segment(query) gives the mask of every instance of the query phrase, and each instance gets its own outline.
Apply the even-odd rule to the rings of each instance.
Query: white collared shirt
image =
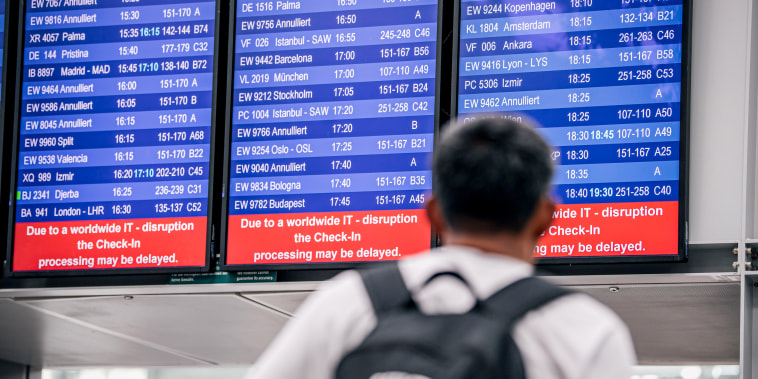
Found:
[[[527,377],[534,379],[629,379],[636,359],[628,329],[618,316],[605,306],[586,295],[577,293],[562,297],[524,316],[514,327],[513,335],[521,353]],[[248,375],[247,379],[323,379],[332,378],[343,355],[358,346],[375,327],[377,320],[370,301],[360,277],[356,272],[347,271],[327,282],[304,302],[293,319],[284,328],[260,358]],[[410,288],[419,307],[425,314],[466,312],[475,303],[471,290],[481,299],[487,298],[502,288],[517,280],[533,274],[533,266],[521,261],[460,246],[451,246],[433,250],[428,254],[399,262],[399,266],[406,285]],[[430,276],[441,271],[456,271],[468,281],[470,289],[454,278],[442,277],[417,291]]]

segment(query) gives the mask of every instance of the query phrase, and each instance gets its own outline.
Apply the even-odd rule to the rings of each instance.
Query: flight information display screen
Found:
[[[460,24],[458,46],[457,115],[464,121],[474,119],[479,112],[496,112],[500,117],[533,120],[542,126],[540,132],[554,148],[553,157],[557,164],[553,192],[560,204],[554,215],[555,220],[537,246],[534,256],[551,258],[582,257],[656,257],[674,260],[684,258],[683,199],[686,171],[680,167],[685,161],[686,110],[687,61],[685,57],[688,9],[682,0],[617,0],[503,1],[461,0],[459,4]]]
[[[431,183],[429,162],[434,141],[438,0],[334,0],[330,1],[238,1],[233,5],[234,39],[229,151],[225,261],[227,266],[396,260],[430,248],[431,230],[423,208]]]
[[[145,269],[200,270],[206,267],[209,245],[208,210],[214,70],[216,1],[140,0],[28,0],[25,9],[21,75],[14,212],[12,216],[12,272],[21,272],[120,269]]]

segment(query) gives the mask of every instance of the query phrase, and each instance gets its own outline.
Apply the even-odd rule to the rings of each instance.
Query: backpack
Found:
[[[359,271],[377,317],[377,325],[361,344],[343,357],[336,371],[336,379],[413,379],[504,378],[513,379],[525,377],[521,355],[512,337],[511,330],[516,321],[528,312],[571,292],[534,277],[524,278],[500,290],[486,300],[479,300],[471,310],[463,314],[443,314],[427,315],[420,312],[404,282],[396,261],[379,268],[365,271]],[[427,279],[425,285],[440,276],[447,275],[457,278],[470,289],[464,278],[455,272],[440,272]]]

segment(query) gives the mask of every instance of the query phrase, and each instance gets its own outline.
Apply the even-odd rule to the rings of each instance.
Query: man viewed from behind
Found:
[[[398,262],[400,277],[410,292],[415,306],[424,314],[433,315],[469,312],[479,304],[515,282],[533,275],[533,252],[539,238],[550,224],[555,206],[548,193],[553,172],[550,147],[531,127],[523,123],[496,117],[492,117],[447,127],[435,149],[433,164],[433,192],[426,205],[431,224],[445,246],[426,255]],[[521,356],[526,377],[534,379],[562,378],[593,379],[630,378],[635,355],[627,328],[612,311],[586,295],[571,292],[531,311],[515,322],[511,334]],[[334,378],[344,356],[363,344],[377,327],[378,317],[360,274],[350,270],[336,277],[311,296],[261,357],[249,377],[254,378]],[[427,283],[436,273],[455,272],[463,279],[445,275]],[[519,294],[528,298],[530,290]]]

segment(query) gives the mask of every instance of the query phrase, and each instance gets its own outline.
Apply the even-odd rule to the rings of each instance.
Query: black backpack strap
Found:
[[[394,261],[366,270],[358,270],[375,311],[377,314],[385,312],[389,310],[412,305],[413,300],[399,270],[398,263]]]
[[[511,326],[528,312],[536,309],[558,298],[573,292],[550,283],[546,281],[532,276],[521,279],[502,289],[484,301],[485,309],[495,311],[498,318],[502,320],[507,324]]]

